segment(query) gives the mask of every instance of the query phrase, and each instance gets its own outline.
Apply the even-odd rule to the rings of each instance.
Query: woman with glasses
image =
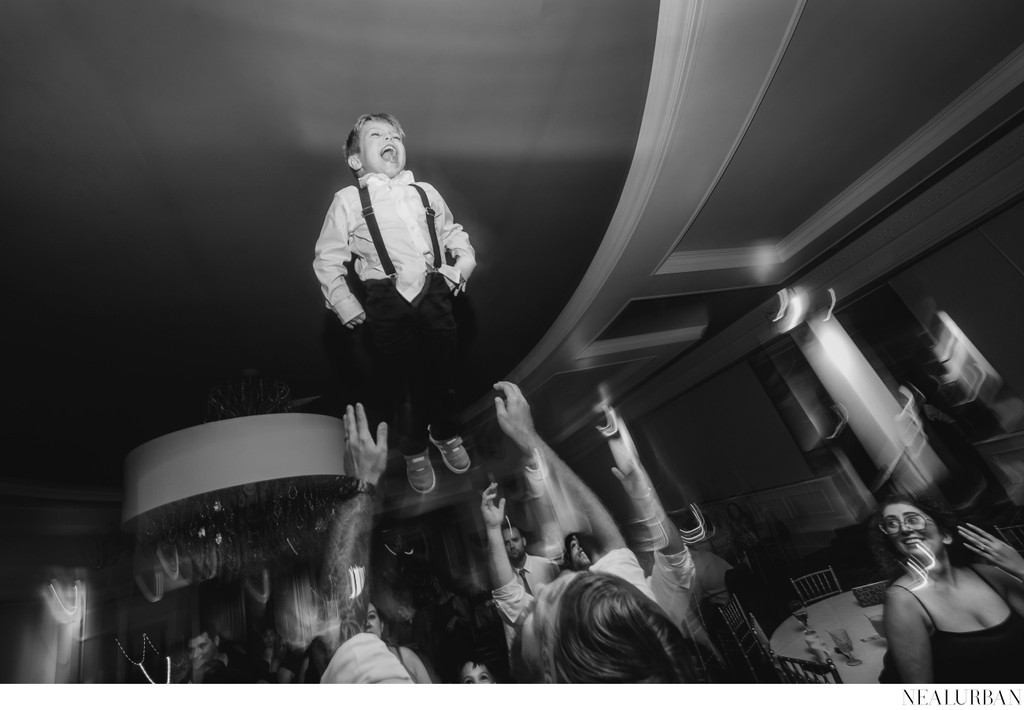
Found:
[[[884,613],[885,632],[889,647],[881,682],[922,683],[1006,682],[1019,679],[1024,645],[1024,559],[1004,543],[975,526],[958,527],[951,511],[939,502],[923,497],[900,496],[887,499],[873,518],[869,531],[876,556],[895,581],[886,590]],[[981,562],[971,560],[972,552]]]

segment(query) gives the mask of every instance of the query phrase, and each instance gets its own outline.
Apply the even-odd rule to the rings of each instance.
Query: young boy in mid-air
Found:
[[[368,321],[383,364],[382,376],[395,406],[400,449],[406,460],[408,478],[412,489],[425,495],[437,485],[428,453],[428,440],[438,447],[446,466],[455,473],[465,473],[471,464],[461,438],[454,394],[457,335],[450,298],[464,290],[477,261],[467,233],[453,219],[443,198],[429,183],[416,183],[406,164],[405,134],[396,118],[388,114],[361,115],[346,139],[346,161],[358,180],[358,186],[347,186],[335,194],[316,245],[314,267],[328,305],[349,329]],[[366,286],[366,304],[360,304],[346,284],[346,263],[354,256],[355,272]],[[447,253],[454,259],[454,264],[447,264]]]

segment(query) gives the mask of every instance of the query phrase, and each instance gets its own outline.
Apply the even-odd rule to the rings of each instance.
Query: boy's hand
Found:
[[[438,271],[445,279],[453,296],[465,290],[466,285],[466,281],[461,272],[454,266],[446,264],[439,267]]]
[[[354,327],[361,324],[365,322],[366,318],[364,310],[352,318],[343,325],[349,329],[354,329]]]

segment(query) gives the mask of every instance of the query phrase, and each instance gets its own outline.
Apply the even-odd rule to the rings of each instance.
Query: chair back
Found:
[[[888,580],[881,580],[868,584],[854,587],[850,590],[853,594],[858,604],[863,607],[868,607],[884,603],[885,590],[889,584]]]
[[[1024,551],[1024,525],[1013,525],[1009,526],[996,526],[997,533],[1002,537],[1005,542],[1018,551]]]
[[[776,656],[777,667],[780,672],[780,676],[785,683],[808,684],[842,684],[843,682],[834,663],[830,657],[825,663],[783,656]]]
[[[748,616],[750,628],[754,638],[758,645],[761,652],[765,658],[771,660],[775,654],[770,647],[770,643],[768,638],[755,616],[750,612]]]
[[[824,569],[803,576],[789,579],[800,599],[806,604],[841,593],[842,589],[831,566]]]
[[[765,668],[772,666],[772,655],[766,638],[763,645],[751,623],[753,616],[745,613],[737,597],[734,594],[729,603],[718,607],[719,612],[723,619],[731,637],[731,646],[735,647],[742,656],[746,666],[755,682],[762,682]],[[764,636],[762,630],[759,635]]]
[[[728,628],[734,636],[744,631],[749,624],[746,615],[738,597],[734,594],[728,603],[718,607],[720,613]]]

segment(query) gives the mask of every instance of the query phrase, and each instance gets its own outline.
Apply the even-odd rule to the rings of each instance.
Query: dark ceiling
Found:
[[[993,136],[1019,123],[1024,100],[1024,2],[931,0],[806,3],[802,0],[557,0],[309,0],[151,0],[13,0],[0,6],[0,175],[8,389],[13,410],[7,445],[20,465],[4,477],[39,485],[119,488],[125,453],[151,438],[205,421],[209,390],[251,368],[289,385],[295,398],[319,396],[306,410],[337,414],[345,402],[374,399],[373,362],[362,332],[349,333],[326,311],[311,266],[313,247],[332,194],[350,181],[340,148],[351,122],[363,111],[393,111],[407,127],[411,169],[437,187],[474,240],[480,265],[458,310],[463,341],[460,396],[470,418],[486,415],[491,382],[511,376],[536,398],[557,438],[577,429],[601,387],[619,395],[674,366],[691,374],[672,378],[682,388],[744,353],[733,330],[782,284],[814,268],[940,176],[979,152]]]
[[[372,398],[364,334],[348,334],[325,308],[311,266],[313,246],[333,193],[352,180],[340,154],[346,132],[360,112],[384,110],[398,114],[409,134],[410,169],[439,188],[474,240],[480,262],[460,312],[465,347],[461,397],[468,404],[514,367],[550,325],[579,282],[616,207],[642,119],[658,15],[654,2],[304,2],[44,2],[6,2],[0,13],[0,65],[3,69],[2,162],[5,299],[10,382],[17,412],[10,441],[30,468],[12,474],[41,481],[119,485],[123,455],[147,439],[205,421],[209,389],[249,368],[288,384],[296,397],[323,396],[307,410],[336,413],[343,402]]]

